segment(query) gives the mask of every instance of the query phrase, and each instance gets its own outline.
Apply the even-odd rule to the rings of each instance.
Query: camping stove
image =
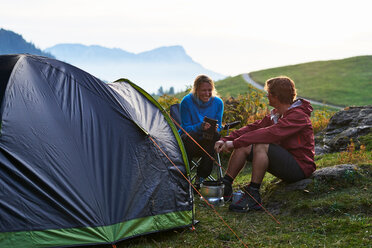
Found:
[[[223,206],[224,204],[223,194],[224,192],[224,185],[222,182],[212,181],[204,181],[201,185],[200,193],[202,194],[201,200],[203,200],[202,197],[204,197],[211,205],[216,206]]]

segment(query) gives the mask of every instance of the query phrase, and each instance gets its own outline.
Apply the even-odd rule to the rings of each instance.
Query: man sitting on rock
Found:
[[[229,207],[230,211],[241,212],[246,212],[253,209],[256,210],[261,210],[261,198],[259,192],[260,187],[266,171],[283,180],[289,182],[294,182],[309,177],[316,168],[314,161],[314,138],[313,129],[310,118],[312,107],[308,101],[301,99],[294,101],[296,97],[296,91],[294,83],[290,78],[282,76],[266,80],[265,87],[270,106],[274,107],[270,114],[266,116],[262,119],[233,132],[228,136],[222,138],[214,144],[216,152],[227,151],[233,151],[228,164],[228,168],[226,174],[223,179],[223,183],[225,184],[224,197],[226,201],[230,200],[232,196],[232,182],[245,165],[246,160],[252,161],[252,171],[251,182],[243,188],[244,193],[240,200],[232,203]]]

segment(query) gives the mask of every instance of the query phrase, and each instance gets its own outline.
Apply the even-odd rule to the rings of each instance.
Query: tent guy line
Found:
[[[244,247],[248,248],[248,247],[236,233],[227,223],[218,212],[213,205],[210,204],[202,195],[194,186],[187,177],[181,171],[169,157],[161,148],[151,136],[150,135],[148,136],[155,145],[166,157],[181,174],[193,188],[207,204],[207,205],[213,209],[216,214],[222,221],[230,230],[238,239],[244,246]]]
[[[173,122],[177,124],[178,127],[182,129],[182,130],[195,144],[201,148],[201,150],[209,156],[213,161],[215,163],[226,173],[227,173],[225,169],[202,147],[195,139],[193,139],[191,135],[185,130],[182,127],[174,118],[170,116],[172,118]],[[273,220],[277,222],[279,224],[281,224],[265,207],[255,199],[252,195],[247,192],[250,197],[263,208],[266,213],[273,218]],[[190,181],[189,183],[191,183]]]

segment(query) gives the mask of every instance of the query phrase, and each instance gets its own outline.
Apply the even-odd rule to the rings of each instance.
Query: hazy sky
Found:
[[[16,32],[42,49],[61,43],[81,43],[87,45],[99,45],[112,48],[114,47],[136,53],[153,49],[161,46],[182,45],[191,57],[208,69],[227,75],[234,75],[277,66],[320,60],[337,59],[360,55],[372,55],[372,0],[354,0],[350,1],[338,0],[333,1],[321,0],[302,1],[276,0],[269,1],[259,0],[220,0],[68,0],[0,0],[0,27]]]

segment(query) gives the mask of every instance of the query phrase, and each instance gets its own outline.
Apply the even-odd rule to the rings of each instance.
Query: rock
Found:
[[[324,141],[324,131],[321,131],[316,134],[315,134],[314,138],[315,144],[315,154],[317,155],[321,155],[326,153],[329,151],[325,148],[324,144],[323,139]]]
[[[316,154],[318,155],[322,153],[329,152],[337,152],[346,150],[347,147],[350,142],[351,138],[356,145],[357,149],[359,146],[359,137],[366,135],[372,131],[372,106],[364,106],[360,107],[350,107],[345,109],[338,112],[331,118],[329,123],[327,127],[324,132],[323,140],[323,144],[317,144],[317,149]]]
[[[315,146],[315,154],[318,155],[322,155],[326,153],[328,153],[328,149],[323,145],[317,144]]]
[[[282,214],[283,215],[291,214],[291,210],[300,213],[303,211],[308,211],[307,208],[315,213],[320,215],[329,212],[329,207],[325,206],[317,206],[311,209],[311,204],[309,205],[303,204],[298,207],[291,197],[293,192],[297,190],[297,197],[301,197],[301,194],[310,196],[312,199],[325,192],[329,193],[340,188],[348,187],[354,183],[354,179],[360,176],[358,171],[362,168],[352,164],[342,164],[329,167],[327,167],[316,170],[311,177],[294,183],[287,183],[281,180],[276,180],[266,187],[265,193],[262,195],[264,204],[268,211],[274,215]]]
[[[315,171],[310,178],[308,178],[292,183],[286,183],[282,181],[279,181],[273,184],[277,186],[276,188],[275,186],[275,191],[280,192],[285,192],[299,190],[303,191],[306,190],[307,186],[312,183],[314,179],[327,179],[325,180],[331,179],[335,179],[343,177],[347,171],[352,171],[357,170],[357,166],[352,164],[343,164],[341,165],[337,165],[330,167],[321,168],[321,169]]]
[[[303,190],[307,187],[307,185],[311,183],[313,180],[308,178],[306,179],[304,179],[294,183],[287,184],[284,188],[285,191]]]
[[[352,164],[341,164],[343,165],[338,165],[330,167],[320,168],[322,169],[317,170],[312,174],[311,178],[316,179],[326,179],[324,178],[331,179],[335,179],[344,176],[346,171],[353,171],[357,169],[357,166]]]

